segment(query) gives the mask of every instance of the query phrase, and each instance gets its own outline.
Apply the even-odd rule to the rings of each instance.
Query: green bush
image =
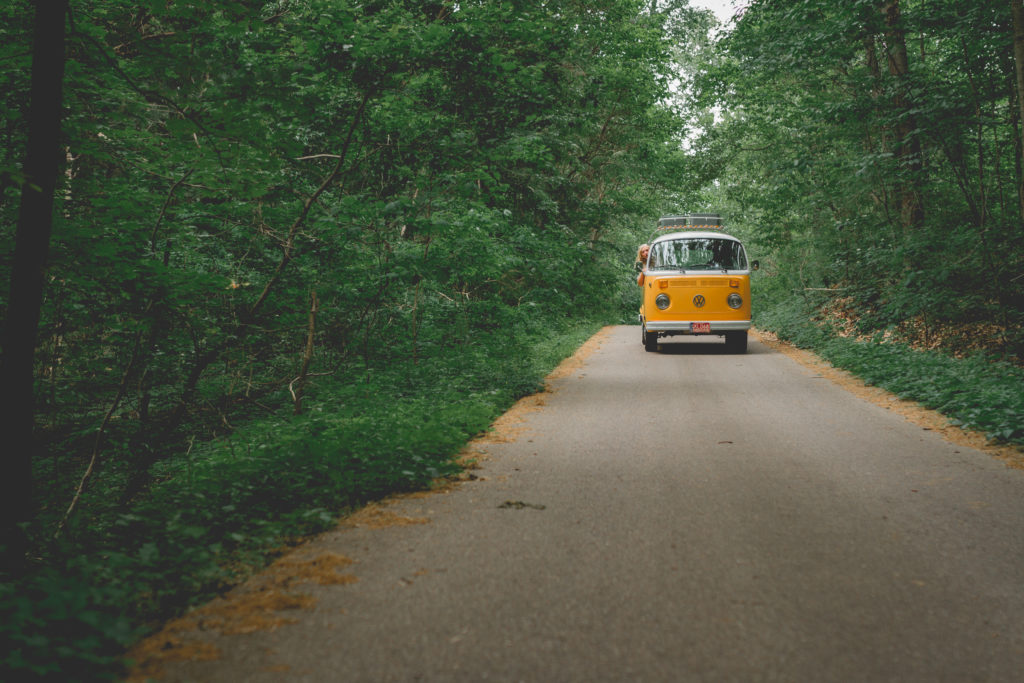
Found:
[[[424,489],[436,478],[453,474],[460,468],[453,458],[468,440],[484,431],[513,401],[542,387],[543,377],[600,326],[594,321],[559,322],[521,319],[514,334],[497,334],[466,346],[433,345],[416,363],[396,345],[379,364],[353,368],[311,384],[301,416],[268,416],[240,426],[228,436],[197,445],[185,455],[160,462],[152,473],[157,483],[125,511],[111,506],[73,523],[64,541],[50,546],[44,563],[24,578],[0,583],[0,637],[12,645],[0,663],[0,680],[93,680],[117,678],[123,649],[149,627],[195,603],[204,601],[263,564],[283,543],[333,526],[340,514],[391,493]]]
[[[124,583],[118,575],[109,582],[95,582],[92,570],[98,567],[97,561],[72,560],[62,569],[47,567],[19,582],[6,581],[0,584],[0,640],[6,643],[0,669],[4,680],[80,681],[113,680],[117,675],[116,659],[130,642],[139,635],[138,625],[132,623],[124,608],[132,599],[129,581]]]
[[[1020,445],[1024,443],[1024,394],[1020,389],[1024,384],[1024,369],[990,355],[980,353],[964,358],[958,358],[939,351],[923,351],[879,339],[864,341],[836,335],[827,325],[815,320],[816,308],[813,302],[801,297],[766,301],[754,316],[757,325],[800,347],[812,350],[835,366],[853,373],[869,384],[881,387],[905,399],[918,402],[951,418],[955,424],[983,432],[993,440]]]

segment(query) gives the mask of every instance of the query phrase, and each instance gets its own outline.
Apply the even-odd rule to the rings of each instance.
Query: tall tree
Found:
[[[36,408],[65,457],[53,466],[65,473],[82,469],[98,449],[125,449],[132,482],[123,498],[145,491],[150,464],[178,452],[175,444],[197,431],[191,420],[209,409],[223,414],[205,434],[230,427],[232,411],[294,378],[285,361],[296,347],[291,331],[306,328],[310,291],[318,296],[315,346],[339,364],[393,353],[414,356],[440,342],[470,343],[540,303],[606,305],[605,285],[616,279],[623,216],[651,210],[646,200],[658,182],[670,185],[679,168],[667,162],[679,121],[666,107],[671,52],[681,44],[683,0],[663,1],[653,13],[647,0],[547,3],[420,0],[253,2],[206,5],[112,1],[75,7],[65,92],[68,187],[51,250],[35,377],[47,388]],[[2,117],[0,129],[22,146],[21,119]],[[593,287],[565,288],[566,268]]]
[[[951,0],[868,0],[857,2],[755,0],[713,53],[699,87],[725,110],[725,117],[694,147],[716,151],[722,191],[719,200],[731,203],[738,219],[747,220],[763,243],[777,249],[786,274],[801,288],[843,282],[870,325],[928,330],[967,323],[990,330],[994,342],[1010,350],[1024,348],[1024,283],[1019,277],[1024,251],[1021,241],[1021,88],[1014,72],[1021,23],[1006,0],[977,0],[966,6]]]
[[[1010,0],[1014,36],[1013,45],[1014,63],[1015,63],[1017,115],[1019,138],[1017,142],[1018,158],[1024,155],[1024,0]],[[1018,187],[1017,191],[1021,218],[1024,221],[1024,174],[1020,174],[1018,178]],[[1018,159],[1018,169],[1022,165]]]
[[[901,14],[899,0],[886,0],[880,8],[885,20],[885,42],[890,74],[896,78],[895,92],[893,98],[897,121],[895,128],[896,137],[895,143],[901,178],[898,182],[901,222],[905,231],[918,227],[925,213],[920,188],[920,175],[923,165],[922,148],[912,102],[908,92],[910,88],[909,77],[911,72],[906,42],[906,33]]]
[[[15,567],[22,561],[24,541],[18,524],[28,520],[32,512],[32,458],[35,449],[33,372],[37,333],[44,289],[44,271],[52,228],[53,196],[60,164],[60,147],[59,143],[64,65],[65,20],[69,0],[37,1],[34,27],[29,130],[8,304],[3,333],[3,355],[0,364],[0,434],[4,435],[9,460],[5,462],[0,491],[0,541],[3,545],[5,565]]]

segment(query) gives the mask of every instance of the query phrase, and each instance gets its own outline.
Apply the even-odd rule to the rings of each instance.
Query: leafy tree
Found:
[[[1004,3],[986,0],[967,7],[952,2],[822,2],[786,3],[764,0],[750,4],[731,34],[721,40],[700,83],[703,107],[718,103],[726,119],[697,145],[720,160],[724,199],[765,245],[773,249],[788,286],[781,291],[839,286],[868,329],[899,328],[931,344],[930,331],[967,322],[983,333],[985,345],[1019,354],[1024,343],[1021,330],[1024,291],[1017,274],[1024,257],[1021,241],[1019,116],[1011,47],[1013,36],[1010,8]]]
[[[678,190],[687,171],[679,146],[681,119],[669,104],[674,56],[703,31],[706,19],[679,2],[627,0],[524,2],[392,0],[249,0],[209,4],[109,1],[70,3],[62,129],[47,135],[62,153],[54,190],[53,230],[35,342],[28,342],[19,365],[35,388],[34,429],[46,452],[28,460],[41,493],[29,529],[37,564],[18,591],[0,594],[0,630],[20,642],[18,667],[59,675],[67,663],[46,658],[44,642],[96,664],[131,636],[126,626],[180,607],[188,595],[222,587],[230,554],[254,552],[278,536],[315,528],[332,512],[391,490],[415,487],[452,468],[446,460],[506,402],[536,388],[540,370],[533,355],[599,320],[618,319],[633,290],[627,268],[638,235]],[[34,171],[23,162],[29,135],[25,70],[31,5],[20,1],[0,10],[4,139],[0,274],[7,278],[15,265],[12,197]],[[22,597],[49,593],[82,602],[81,619],[54,610]],[[10,329],[25,333],[12,296],[0,302]],[[21,628],[26,620],[54,624],[47,638]],[[117,590],[81,594],[117,575]],[[91,655],[75,649],[78,639],[94,643]]]
[[[10,288],[3,332],[3,352],[0,368],[3,402],[0,406],[0,427],[13,447],[6,464],[0,496],[0,547],[4,567],[20,571],[26,547],[22,525],[32,518],[32,458],[35,453],[35,436],[32,428],[34,414],[33,363],[44,288],[44,272],[52,226],[53,197],[57,179],[59,149],[57,144],[61,115],[64,62],[64,28],[67,1],[36,7],[32,45],[32,78],[30,92],[29,125],[24,164],[19,177],[21,187],[15,246],[11,265]]]

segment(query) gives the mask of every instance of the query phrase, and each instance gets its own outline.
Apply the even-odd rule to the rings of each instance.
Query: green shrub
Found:
[[[800,347],[812,350],[835,366],[853,373],[869,384],[881,387],[905,399],[918,402],[951,418],[955,424],[983,432],[992,440],[1024,445],[1024,393],[1020,389],[1024,384],[1024,369],[986,354],[957,358],[939,351],[920,351],[898,343],[884,342],[879,339],[865,341],[838,336],[827,325],[814,321],[816,307],[804,298],[792,297],[772,302],[755,314],[755,324]]]
[[[187,454],[160,462],[151,472],[158,483],[127,508],[94,506],[88,517],[76,518],[62,542],[50,544],[40,569],[0,584],[0,637],[13,645],[0,664],[0,680],[92,680],[117,678],[123,649],[152,625],[216,594],[264,563],[283,543],[333,526],[340,514],[391,493],[422,489],[459,468],[453,457],[518,398],[541,389],[544,376],[600,326],[595,322],[552,322],[520,318],[511,333],[496,333],[463,346],[430,345],[415,363],[407,348],[392,347],[378,365],[351,367],[311,384],[300,416],[287,415],[288,401],[279,412],[240,426],[228,436],[195,445]]]

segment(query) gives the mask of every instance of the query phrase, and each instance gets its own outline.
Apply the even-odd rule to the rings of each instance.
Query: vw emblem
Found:
[[[704,306],[706,302],[704,296],[700,295],[696,295],[693,299],[694,304],[698,309]]]

